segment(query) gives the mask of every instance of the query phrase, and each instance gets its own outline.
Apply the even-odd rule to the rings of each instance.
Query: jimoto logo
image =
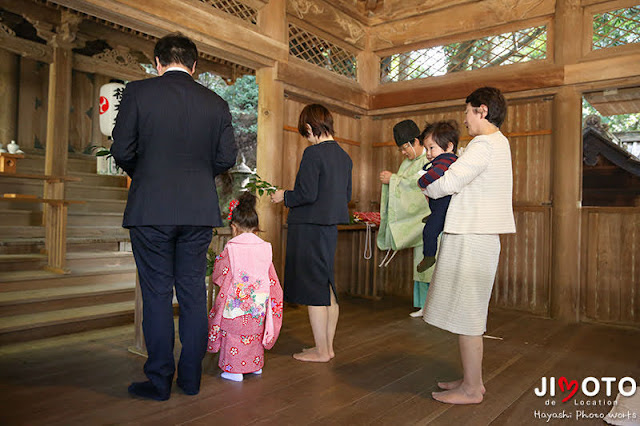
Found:
[[[557,379],[554,377],[542,377],[540,385],[533,390],[538,397],[555,397],[557,392],[560,396],[564,396],[561,402],[567,402],[572,398],[580,391],[585,397],[593,397],[603,392],[608,397],[612,396],[613,392],[617,391],[623,396],[631,396],[635,394],[637,387],[636,380],[630,377],[625,377],[618,379],[615,377],[587,377],[580,381],[562,376]]]

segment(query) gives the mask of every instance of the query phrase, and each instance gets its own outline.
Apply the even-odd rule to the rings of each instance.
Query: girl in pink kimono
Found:
[[[233,239],[229,240],[221,254],[217,257],[212,277],[213,282],[219,287],[218,295],[209,316],[208,352],[219,352],[219,367],[223,370],[222,377],[227,380],[242,381],[245,373],[261,374],[264,363],[264,349],[271,349],[275,344],[282,324],[283,308],[283,293],[272,262],[272,246],[258,237],[255,233],[259,229],[257,213],[255,209],[256,199],[252,194],[244,193],[231,213],[231,226]]]

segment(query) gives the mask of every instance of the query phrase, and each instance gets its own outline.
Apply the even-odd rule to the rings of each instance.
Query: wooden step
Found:
[[[69,153],[67,160],[67,168],[70,173],[76,172],[87,173],[96,173],[97,160],[93,156]],[[43,151],[42,153],[38,152],[27,152],[24,159],[20,159],[17,165],[18,172],[25,173],[29,171],[34,171],[40,173],[44,173],[44,166],[45,156]]]
[[[135,299],[135,280],[125,282],[102,284],[94,284],[49,288],[33,290],[6,292],[0,292],[0,316],[19,315],[27,313],[33,313],[95,305],[131,301]]]
[[[120,236],[99,238],[95,237],[73,237],[67,238],[67,252],[70,253],[82,251],[83,252],[108,251],[112,252],[121,250],[121,243],[129,243],[129,237],[121,235]],[[44,238],[17,238],[15,239],[6,239],[0,240],[0,254],[42,254],[45,247]]]
[[[135,281],[136,273],[136,267],[129,265],[117,266],[109,268],[102,267],[80,268],[73,270],[68,274],[57,274],[43,270],[4,272],[0,273],[0,292],[29,290],[33,290],[67,286],[98,284],[108,284],[113,283]]]
[[[105,238],[123,238],[125,241],[129,239],[128,231],[120,226],[67,226],[67,236],[70,237],[92,238],[96,239]],[[0,241],[9,240],[13,240],[21,238],[44,238],[45,234],[45,226],[0,226]]]
[[[84,204],[73,204],[69,205],[69,212],[117,212],[123,215],[126,205],[126,199],[119,200],[113,199],[87,198],[83,198]],[[20,204],[17,201],[16,204]]]
[[[68,253],[66,259],[66,267],[71,270],[77,269],[99,267],[111,268],[125,266],[135,266],[133,255],[131,252],[119,252],[121,251],[107,252],[100,251],[96,252],[78,252]]]
[[[0,323],[0,345],[55,336],[88,330],[133,323],[135,301],[121,302],[59,310],[3,317]]]
[[[133,253],[124,251],[84,251],[82,252],[68,252],[66,258],[66,268],[70,270],[93,268],[101,268],[110,269],[116,267],[131,266],[135,265]],[[44,268],[47,262],[47,258],[46,254],[30,253],[28,254],[0,254],[0,272],[21,271],[36,270]]]
[[[9,209],[0,209],[0,223],[4,226],[40,226],[42,223],[42,213],[39,209],[35,210]]]
[[[104,212],[82,211],[70,211],[68,214],[68,226],[110,226],[121,227],[123,220],[123,212]]]
[[[29,270],[36,270],[41,269],[47,264],[47,256],[43,254],[4,254],[0,256],[0,272],[20,271]]]
[[[65,185],[65,198],[72,200],[84,200],[88,198],[92,198],[110,200],[126,200],[128,195],[128,189],[124,187],[100,186],[95,186],[74,182],[70,182]],[[44,186],[42,182],[34,180],[29,180],[10,177],[6,177],[0,180],[0,194],[5,193],[13,193],[35,195],[39,197],[43,197],[43,190]]]

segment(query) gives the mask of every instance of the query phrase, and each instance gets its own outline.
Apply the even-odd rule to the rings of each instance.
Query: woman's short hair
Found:
[[[424,129],[418,138],[421,144],[424,145],[425,139],[429,136],[431,136],[434,142],[446,152],[449,143],[453,143],[453,152],[455,153],[457,150],[460,134],[458,123],[454,120],[444,120],[433,123],[427,123]]]
[[[507,102],[499,89],[491,87],[483,87],[478,89],[477,89],[467,97],[465,102],[473,107],[479,107],[482,105],[486,105],[488,109],[486,119],[497,127],[501,126],[505,119],[507,111]]]
[[[233,209],[230,222],[243,230],[251,231],[255,231],[259,230],[259,218],[256,209],[257,197],[248,192],[243,192],[238,198],[238,205]]]
[[[319,137],[324,134],[334,136],[333,118],[329,110],[321,104],[311,104],[304,107],[299,117],[298,130],[301,136],[305,137],[309,137],[306,124],[309,124],[313,135]]]
[[[160,39],[156,44],[154,50],[154,56],[157,57],[162,66],[166,66],[172,64],[180,64],[190,69],[192,69],[197,59],[198,55],[197,49],[195,43],[190,39],[180,33],[172,33]]]

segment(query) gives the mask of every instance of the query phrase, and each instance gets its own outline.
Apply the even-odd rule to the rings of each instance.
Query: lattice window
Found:
[[[215,8],[227,13],[240,18],[253,24],[257,24],[257,11],[249,6],[246,5],[236,0],[199,0],[202,2],[210,5]]]
[[[502,34],[418,50],[391,55],[381,59],[381,82],[394,82],[442,75],[455,72],[513,64],[546,58],[547,46],[547,31],[545,25]]]
[[[289,26],[289,48],[290,54],[308,62],[352,79],[356,79],[356,56],[352,53],[342,48],[290,23]]]
[[[593,15],[593,33],[592,46],[593,50],[630,44],[640,42],[640,5],[630,7]]]

